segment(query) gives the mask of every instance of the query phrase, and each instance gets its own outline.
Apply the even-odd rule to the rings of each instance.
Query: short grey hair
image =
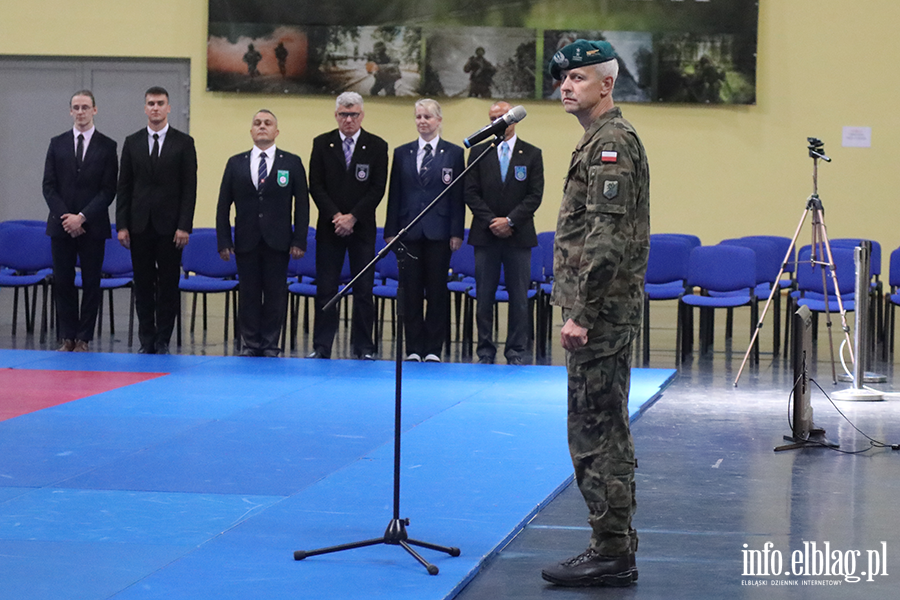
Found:
[[[355,92],[347,91],[349,92],[344,92],[339,95],[336,100],[336,110],[340,110],[341,107],[346,107],[356,105],[363,109],[363,99],[361,95]]]
[[[597,73],[601,78],[612,77],[615,84],[619,71],[618,59],[613,59],[597,64],[596,68]]]

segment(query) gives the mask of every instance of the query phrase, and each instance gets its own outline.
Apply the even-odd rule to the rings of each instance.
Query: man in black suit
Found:
[[[476,318],[478,333],[477,353],[480,363],[492,364],[495,359],[496,347],[492,338],[494,305],[502,264],[506,289],[509,295],[507,340],[504,351],[508,364],[523,364],[528,340],[528,306],[527,293],[530,282],[530,263],[532,248],[538,245],[533,217],[542,200],[544,181],[541,150],[517,137],[514,123],[506,129],[503,141],[494,149],[487,143],[473,148],[469,155],[469,164],[484,152],[490,152],[467,174],[465,200],[473,214],[468,243],[474,246],[477,303]],[[491,105],[488,117],[493,121],[508,112],[512,106],[502,101]]]
[[[96,130],[93,122],[98,110],[91,90],[80,90],[70,98],[70,113],[74,122],[73,129],[51,139],[46,158],[43,180],[43,195],[50,210],[46,232],[51,239],[60,351],[89,351],[101,297],[100,282],[106,239],[111,237],[108,209],[116,194],[117,163],[116,142]],[[80,261],[83,295],[80,312],[75,284],[76,261]]]
[[[240,283],[239,321],[243,347],[242,356],[278,357],[280,353],[279,337],[285,313],[287,289],[286,278],[289,260],[302,258],[305,253],[309,218],[308,193],[305,170],[299,156],[275,147],[275,140],[279,133],[277,119],[271,111],[263,109],[254,115],[250,131],[254,146],[251,150],[231,157],[227,162],[221,185],[217,208],[216,227],[220,257],[226,261],[235,255]],[[230,223],[230,208],[233,203],[235,207],[235,228],[233,241]]]
[[[134,274],[135,305],[139,323],[140,354],[169,354],[169,343],[180,307],[179,281],[182,250],[189,241],[196,199],[197,175],[197,159],[193,138],[167,124],[171,108],[167,91],[160,87],[151,87],[145,94],[144,110],[148,120],[148,126],[127,137],[123,145],[119,177],[116,216],[119,242],[131,251]]]
[[[362,96],[353,92],[346,92],[337,97],[335,116],[339,128],[314,138],[310,162],[310,191],[318,210],[316,237],[316,311],[311,358],[330,358],[339,317],[336,307],[326,312],[322,308],[337,292],[345,255],[349,255],[350,272],[355,276],[375,257],[376,224],[375,211],[385,192],[387,178],[388,148],[386,141],[360,128],[364,115]],[[373,359],[375,351],[372,334],[375,314],[372,292],[374,274],[370,271],[356,283],[353,292],[353,309],[351,331],[351,350],[356,358]]]

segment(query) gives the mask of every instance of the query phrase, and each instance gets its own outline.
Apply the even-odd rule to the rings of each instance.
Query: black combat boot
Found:
[[[542,575],[543,579],[557,585],[571,587],[605,586],[624,587],[631,585],[638,580],[638,572],[636,568],[634,554],[618,556],[605,556],[598,554],[594,549],[590,548],[581,554],[568,560],[543,570]]]

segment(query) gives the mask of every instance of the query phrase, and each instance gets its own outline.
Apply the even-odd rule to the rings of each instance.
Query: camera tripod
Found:
[[[840,294],[836,270],[824,218],[824,208],[818,193],[818,160],[831,161],[824,153],[824,144],[820,139],[807,137],[809,155],[813,160],[813,193],[807,200],[806,206],[787,251],[778,274],[773,283],[771,291],[760,317],[734,382],[736,387],[764,322],[765,316],[776,293],[781,293],[779,282],[792,257],[801,230],[808,216],[812,213],[812,238],[809,264],[811,269],[817,265],[821,266],[824,303],[828,335],[833,381],[837,384],[831,316],[829,308],[830,301],[827,288],[826,269],[830,272],[841,320],[841,325],[851,356],[851,361],[855,361],[846,316],[846,311]],[[798,261],[797,268],[801,268]]]

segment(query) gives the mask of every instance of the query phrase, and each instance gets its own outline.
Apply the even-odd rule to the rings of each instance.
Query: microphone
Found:
[[[526,111],[524,107],[520,105],[511,109],[505,114],[464,140],[464,147],[469,148],[490,137],[501,134],[511,125],[522,121],[526,116]]]

